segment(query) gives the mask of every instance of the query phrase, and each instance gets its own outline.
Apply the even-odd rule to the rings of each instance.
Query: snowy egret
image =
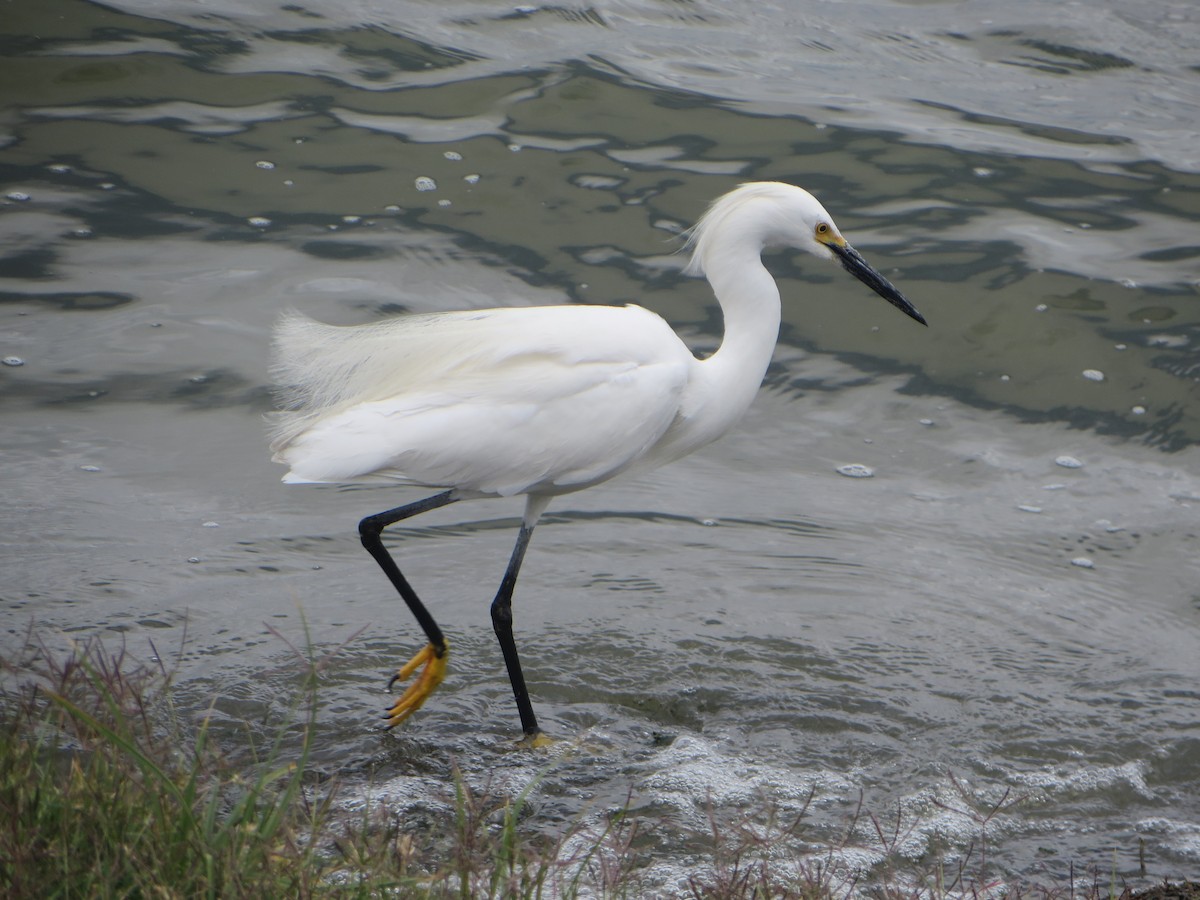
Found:
[[[439,494],[364,518],[359,525],[360,538],[413,613],[429,642],[388,683],[418,676],[386,713],[387,727],[397,725],[417,710],[444,679],[448,656],[448,641],[381,541],[383,528],[410,517],[464,499],[526,495],[523,519],[512,555],[491,607],[493,625],[501,647],[527,743],[543,741],[523,677],[512,630],[512,593],[535,525],[552,497],[592,486],[624,472],[645,470],[677,459],[720,437],[744,414],[761,384],[777,339],[781,315],[779,290],[759,258],[766,247],[793,247],[835,262],[916,321],[926,323],[911,303],[848,244],[823,206],[806,190],[781,182],[746,183],[717,199],[688,234],[689,273],[706,275],[723,312],[725,334],[717,352],[698,360],[661,317],[639,306],[563,306],[491,309],[407,315],[361,326],[333,327],[292,312],[282,318],[275,333],[275,372],[284,402],[273,431],[274,460],[289,466],[286,483],[385,482],[445,489]]]

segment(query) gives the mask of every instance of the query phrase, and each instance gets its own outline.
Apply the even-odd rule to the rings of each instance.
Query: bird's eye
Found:
[[[816,225],[816,234],[819,236],[824,236],[828,234],[830,230],[829,225],[823,222]]]

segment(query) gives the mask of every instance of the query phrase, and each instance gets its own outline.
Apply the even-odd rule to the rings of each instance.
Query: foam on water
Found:
[[[697,735],[681,735],[668,747],[653,756],[639,767],[643,772],[635,784],[639,795],[693,817],[695,824],[701,824],[709,804],[718,808],[741,807],[752,809],[768,798],[784,812],[796,813],[808,806],[810,799],[820,803],[831,794],[841,796],[851,789],[851,783],[842,775],[829,771],[801,775],[792,770],[767,764],[749,757],[732,754],[727,744],[720,744]]]
[[[1093,795],[1111,796],[1115,793],[1129,792],[1144,799],[1153,799],[1157,793],[1149,787],[1146,778],[1152,767],[1143,760],[1132,760],[1118,765],[1091,765],[1084,763],[1064,764],[1036,771],[1011,774],[1009,780],[1016,786],[1036,789],[1038,798],[1042,802],[1048,802],[1058,799],[1076,799]]]
[[[1136,825],[1138,833],[1151,838],[1157,850],[1166,852],[1177,858],[1193,865],[1200,864],[1200,823],[1192,821],[1182,821],[1166,817],[1157,817],[1140,820]]]

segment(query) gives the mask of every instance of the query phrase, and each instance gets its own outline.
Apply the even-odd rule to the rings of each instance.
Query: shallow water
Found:
[[[321,767],[370,782],[402,813],[443,799],[452,762],[474,783],[518,791],[537,775],[535,823],[590,822],[629,800],[652,824],[656,850],[646,884],[669,894],[704,866],[692,846],[711,809],[728,820],[765,803],[807,812],[815,838],[836,842],[857,806],[902,823],[899,857],[978,860],[979,827],[962,809],[1006,805],[987,825],[988,861],[1000,878],[1064,882],[1072,869],[1139,879],[1139,840],[1151,879],[1195,873],[1200,861],[1198,462],[1200,375],[1197,12],[1193,4],[920,3],[727,5],[618,2],[581,7],[329,2],[246,11],[243,4],[88,4],[63,0],[10,14],[0,69],[0,358],[4,653],[16,651],[31,623],[45,634],[119,633],[135,652],[178,656],[183,706],[271,729],[300,678],[290,642],[337,655],[325,670],[317,752]],[[282,487],[264,449],[269,325],[289,305],[334,322],[358,322],[396,311],[562,302],[639,302],[665,315],[700,352],[716,346],[720,319],[704,284],[680,276],[676,236],[712,198],[743,179],[789,179],[816,191],[854,243],[916,303],[932,326],[924,331],[835,270],[782,254],[772,260],[785,301],[783,337],[765,387],[738,433],[667,469],[557,500],[534,539],[517,598],[517,632],[542,725],[567,740],[548,762],[505,750],[518,725],[486,610],[515,534],[519,502],[459,504],[397,529],[394,548],[454,642],[453,674],[425,710],[391,735],[376,731],[388,671],[421,643],[417,630],[357,542],[358,517],[418,496],[411,492]],[[884,841],[861,823],[835,862],[867,877],[885,870]],[[857,463],[875,477],[846,479],[836,470]],[[818,851],[804,842],[783,847],[793,860]]]

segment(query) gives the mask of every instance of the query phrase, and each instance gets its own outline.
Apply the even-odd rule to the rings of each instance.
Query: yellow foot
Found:
[[[420,672],[415,680],[393,704],[386,714],[386,728],[390,729],[401,723],[419,709],[445,678],[448,660],[448,642],[440,652],[431,644],[427,644],[411,660],[398,670],[389,683],[389,690],[396,681],[404,681],[420,668]]]
[[[547,748],[557,743],[557,740],[540,731],[532,735],[527,734],[517,741],[517,746],[523,749],[532,749],[534,750]]]

